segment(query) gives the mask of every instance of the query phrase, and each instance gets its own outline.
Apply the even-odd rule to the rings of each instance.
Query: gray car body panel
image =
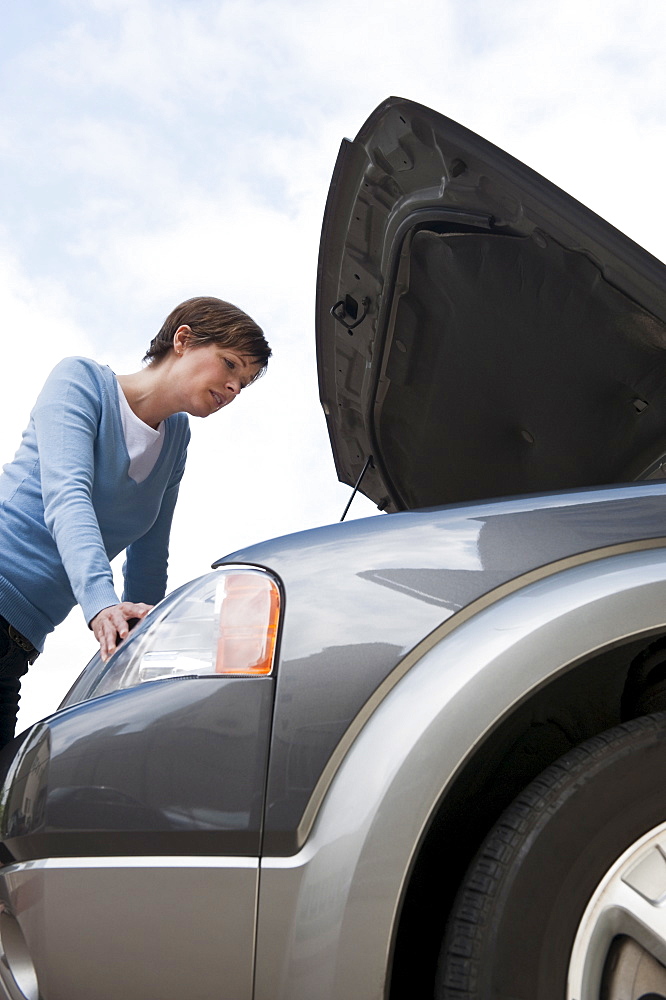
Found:
[[[366,721],[335,774],[321,804],[306,844],[293,858],[262,858],[255,1000],[376,1000],[383,1000],[402,895],[419,842],[448,787],[481,742],[526,697],[602,647],[666,627],[666,559],[663,550],[647,550],[603,558],[536,581],[496,601],[441,638],[436,635],[397,668],[380,703]]]
[[[25,984],[36,977],[40,1000],[142,1000],[153,997],[162,1000],[252,1000],[252,991],[258,869],[257,860],[231,857],[179,857],[70,858],[30,862],[4,867],[0,872],[0,996],[12,1000],[37,1000],[37,991],[25,990]]]
[[[273,692],[273,679],[202,677],[151,682],[67,708],[34,727],[14,755],[4,784],[1,829],[3,848],[18,862],[48,857],[123,855],[255,855],[259,852]],[[11,756],[11,745],[3,753]]]
[[[666,552],[646,541],[647,548],[607,555],[568,565],[502,592],[496,588],[491,602],[443,622],[394,665],[348,747],[323,790],[306,843],[290,857],[265,855],[261,861],[261,888],[257,905],[256,859],[120,858],[59,859],[6,866],[0,872],[0,889],[7,922],[18,922],[45,1000],[76,1000],[98,982],[110,983],[108,994],[139,998],[159,987],[159,996],[201,996],[209,996],[212,982],[222,998],[269,1000],[344,1000],[379,1000],[384,997],[397,918],[404,888],[420,839],[447,788],[484,737],[529,694],[602,646],[666,628]],[[254,906],[257,910],[256,981],[251,989]],[[142,977],[131,960],[133,942],[140,942]],[[82,940],[86,948],[84,965],[73,970],[71,956],[80,952]],[[188,956],[182,956],[183,918],[187,926]],[[632,499],[633,490],[616,490],[614,500]],[[173,956],[178,972],[157,956]]]
[[[639,485],[552,496],[538,496],[372,518],[288,536],[233,553],[221,562],[246,562],[266,566],[281,577],[287,597],[282,635],[268,775],[264,851],[275,855],[296,853],[306,839],[322,789],[349,741],[350,727],[389,675],[407,654],[445,622],[448,628],[536,576],[546,576],[578,562],[597,560],[609,552],[655,544],[666,536],[666,489],[663,484]]]

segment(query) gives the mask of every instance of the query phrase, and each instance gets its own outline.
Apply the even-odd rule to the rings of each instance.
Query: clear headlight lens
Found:
[[[280,592],[275,579],[267,572],[252,567],[225,566],[182,587],[167,598],[137,626],[105,665],[98,654],[88,666],[62,703],[63,707],[149,681],[181,676],[228,675],[265,676],[272,673],[280,614]]]

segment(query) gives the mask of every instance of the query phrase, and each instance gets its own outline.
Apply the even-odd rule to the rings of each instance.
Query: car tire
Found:
[[[439,957],[436,992],[438,1000],[633,1000],[666,996],[666,919],[661,916],[666,895],[666,713],[635,719],[593,738],[566,754],[535,779],[514,801],[489,834],[463,880],[450,917]]]

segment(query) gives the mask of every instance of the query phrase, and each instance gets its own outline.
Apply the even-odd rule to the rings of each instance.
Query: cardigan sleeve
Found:
[[[76,601],[80,604],[88,624],[102,608],[119,603],[113,584],[113,578],[92,500],[92,490],[94,478],[94,446],[101,414],[100,390],[91,372],[80,359],[70,358],[60,363],[50,375],[36,403],[33,414],[38,447],[45,523],[56,544]]]
[[[158,516],[155,522],[147,532],[126,548],[126,558],[123,568],[124,584],[123,601],[142,602],[153,605],[158,603],[166,594],[169,539],[173,515],[178,495],[180,481],[185,467],[187,445],[189,441],[189,430],[187,430],[180,456],[163,497]]]

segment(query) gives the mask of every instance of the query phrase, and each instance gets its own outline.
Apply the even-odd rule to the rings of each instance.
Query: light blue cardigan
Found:
[[[170,528],[189,439],[188,415],[179,412],[167,419],[162,449],[152,473],[139,485],[128,476],[129,461],[120,415],[117,378],[109,368],[84,358],[67,358],[54,368],[37,400],[17,454],[0,475],[0,613],[41,651],[45,638],[78,602],[88,623],[101,609],[120,602],[115,592],[109,560],[126,548],[124,600],[154,604],[164,596]]]

